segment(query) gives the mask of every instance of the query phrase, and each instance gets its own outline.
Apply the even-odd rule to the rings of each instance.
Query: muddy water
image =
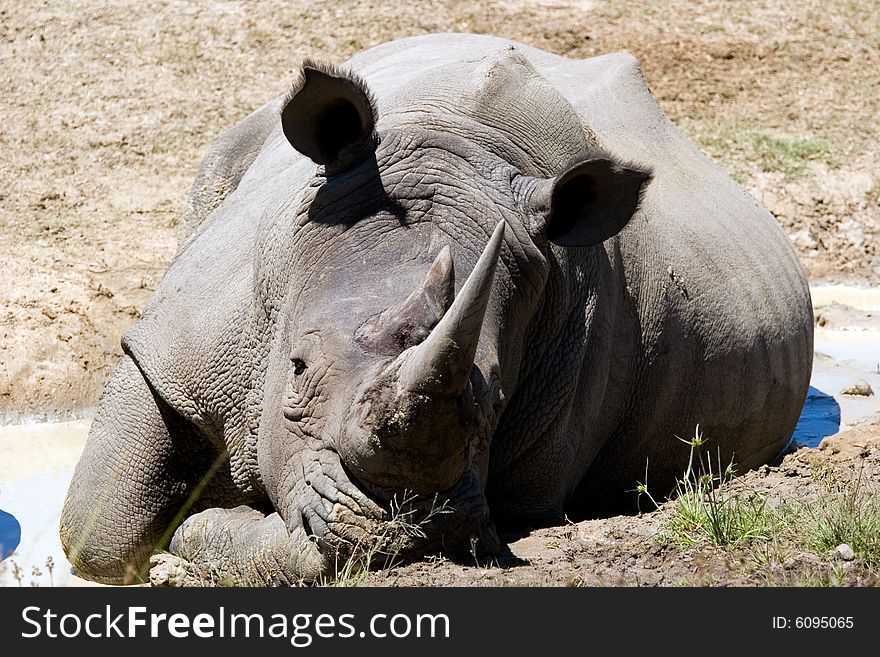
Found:
[[[810,289],[813,307],[818,308],[835,302],[847,305],[860,310],[869,311],[880,311],[880,288],[874,287],[860,287],[836,285],[812,285]]]
[[[58,539],[60,511],[75,465],[83,448],[89,426],[88,420],[45,424],[25,424],[0,426],[0,546],[5,541],[18,544],[13,555],[0,563],[0,585],[16,585],[20,583],[12,571],[13,561],[18,567],[22,585],[76,585],[85,583],[72,575]],[[798,444],[814,446],[825,436],[880,410],[880,331],[837,326],[832,328],[818,328],[816,332],[816,353],[809,397],[793,438]],[[841,287],[815,287],[813,291],[814,306],[819,307],[835,301],[863,311],[880,313],[880,289],[867,290]],[[876,392],[870,397],[852,397],[841,394],[842,389],[861,379],[867,381]],[[46,562],[51,555],[55,565],[50,579]],[[0,547],[0,561],[5,557]]]
[[[70,575],[70,564],[66,561],[58,536],[61,506],[76,463],[82,451],[90,423],[86,420],[57,423],[10,425],[0,427],[0,509],[20,524],[20,541],[13,555],[0,564],[0,585],[69,585],[82,582]],[[0,540],[12,523],[8,520],[0,526]],[[46,562],[50,556],[55,565],[50,576]],[[13,571],[13,564],[18,565],[20,582]]]
[[[815,354],[813,367],[812,386],[835,399],[839,403],[841,424],[844,428],[865,417],[880,412],[880,288],[857,288],[845,286],[815,286],[810,289],[814,307],[818,309],[833,303],[842,304],[861,312],[863,318],[869,315],[875,319],[870,328],[859,326],[836,325],[831,327],[817,327],[815,333]],[[843,395],[842,391],[859,380],[867,382],[875,393],[869,396],[857,396]]]

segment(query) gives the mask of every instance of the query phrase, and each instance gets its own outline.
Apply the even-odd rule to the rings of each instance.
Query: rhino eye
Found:
[[[295,375],[300,375],[305,371],[306,367],[306,363],[302,359],[296,358],[292,360],[293,370]]]

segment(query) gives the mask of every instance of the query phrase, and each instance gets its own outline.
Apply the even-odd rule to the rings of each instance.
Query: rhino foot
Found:
[[[301,527],[287,528],[276,512],[267,516],[247,506],[241,506],[231,509],[213,508],[190,516],[175,532],[168,550],[185,563],[184,568],[204,580],[226,585],[245,586],[288,586],[312,580],[322,575],[326,569],[325,560],[314,541],[309,538]]]
[[[150,558],[149,582],[152,587],[167,587],[171,588],[217,586],[222,585],[223,581],[216,570],[204,569],[175,555],[168,553],[159,553]]]

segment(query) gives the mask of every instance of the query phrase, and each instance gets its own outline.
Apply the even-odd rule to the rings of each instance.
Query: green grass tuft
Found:
[[[841,544],[849,545],[857,557],[870,566],[880,565],[880,496],[868,487],[860,472],[854,480],[844,481],[829,477],[823,482],[827,494],[816,503],[796,506],[794,512],[801,520],[798,524],[806,546],[818,554],[827,555]]]
[[[676,483],[674,511],[664,527],[666,535],[676,541],[679,545],[686,546],[707,542],[717,546],[734,546],[757,539],[767,539],[778,530],[781,519],[767,504],[765,495],[755,494],[747,496],[731,495],[719,491],[718,487],[729,481],[735,474],[733,462],[722,468],[719,455],[714,468],[711,457],[703,455],[699,450],[706,442],[697,426],[694,437],[689,440],[681,440],[691,447],[688,466],[683,475]]]
[[[784,173],[787,178],[794,178],[801,174],[805,171],[807,163],[813,161],[823,161],[832,169],[840,168],[840,160],[833,154],[833,150],[827,139],[820,137],[813,138],[807,137],[777,138],[763,133],[754,133],[752,137],[752,145],[756,153],[761,169],[766,172],[778,171]]]
[[[735,165],[734,174],[741,176],[743,165],[749,170],[756,168],[764,172],[782,172],[787,180],[793,180],[802,176],[807,170],[807,165],[812,162],[824,162],[830,169],[838,169],[841,165],[837,147],[821,136],[780,136],[767,133],[747,124],[739,123],[720,124],[713,130],[697,135],[698,142],[714,156]]]
[[[674,543],[683,548],[706,543],[725,549],[730,558],[741,559],[742,564],[768,585],[799,586],[838,586],[867,577],[869,581],[876,581],[880,564],[880,496],[871,479],[863,476],[861,470],[848,475],[830,467],[814,469],[813,475],[822,490],[816,500],[781,502],[776,507],[769,504],[765,493],[731,491],[725,486],[734,476],[733,461],[724,468],[718,454],[714,460],[700,450],[707,443],[697,426],[694,437],[682,441],[690,447],[689,462],[665,508],[666,517],[656,540]],[[853,549],[852,565],[847,565],[834,551],[843,543]],[[646,473],[645,483],[639,483],[633,492],[659,506],[648,490]]]

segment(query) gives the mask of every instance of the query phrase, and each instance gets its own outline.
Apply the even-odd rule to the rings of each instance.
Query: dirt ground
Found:
[[[402,2],[283,0],[265,2],[78,0],[24,3],[0,0],[0,92],[3,121],[0,143],[0,420],[88,414],[120,354],[119,336],[137,316],[174,254],[176,224],[202,154],[218,134],[267,100],[285,91],[300,60],[308,56],[338,62],[365,48],[396,37],[442,31],[466,31],[499,35],[575,58],[625,49],[636,54],[660,106],[687,135],[770,209],[791,238],[812,281],[880,282],[880,7],[857,0],[654,2],[572,1]],[[710,551],[670,555],[637,550],[662,519],[657,515],[541,531],[517,543],[518,558],[538,562],[551,583],[671,583],[688,580],[695,563],[708,579],[717,559]],[[408,567],[397,575],[402,583],[519,583],[518,569],[457,569],[441,562]]]

